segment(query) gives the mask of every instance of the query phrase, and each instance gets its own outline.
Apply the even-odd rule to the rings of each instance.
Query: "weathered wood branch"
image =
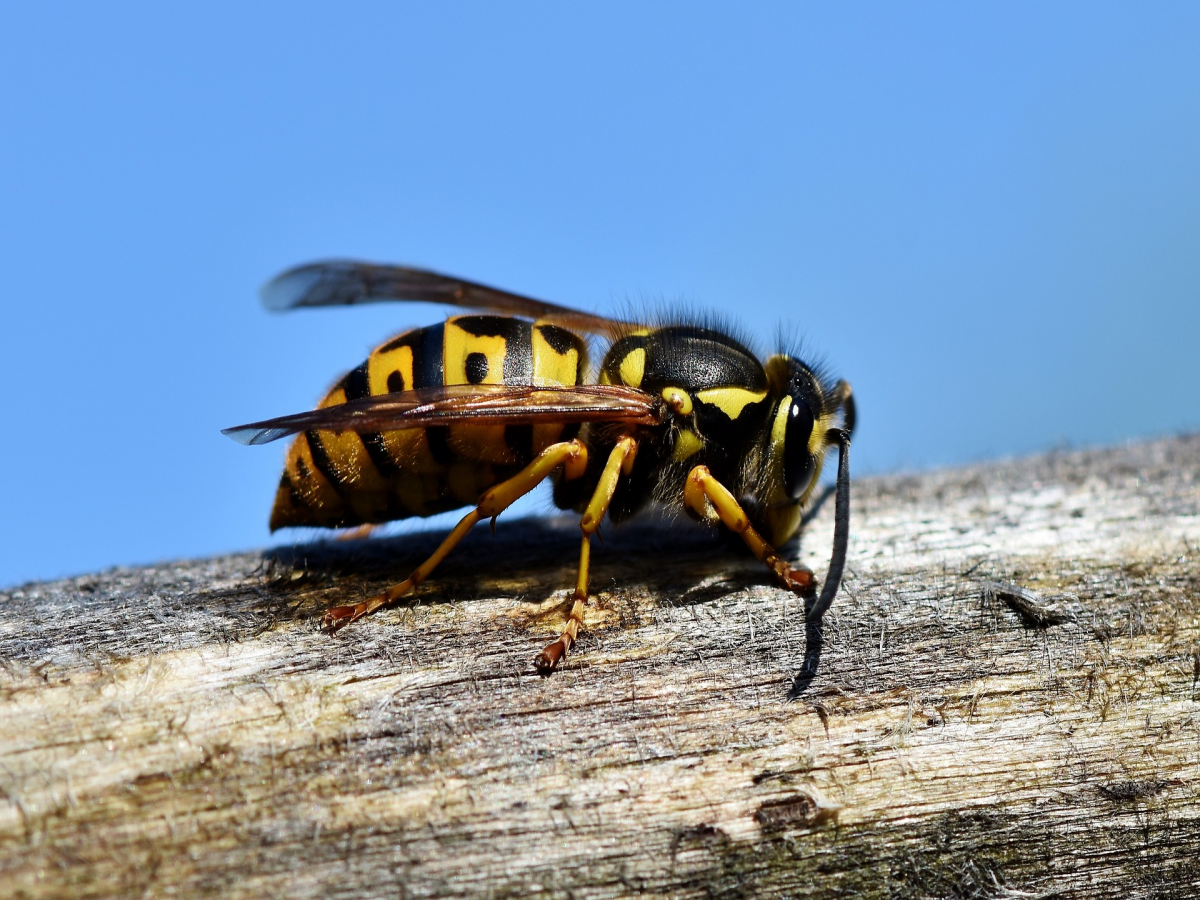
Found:
[[[820,635],[803,626],[801,603],[769,582],[758,565],[689,525],[611,528],[593,556],[598,599],[578,649],[553,678],[537,678],[530,661],[561,622],[577,546],[576,526],[556,521],[502,523],[496,537],[479,528],[408,608],[385,612],[329,638],[313,627],[322,609],[402,578],[437,536],[319,544],[26,585],[0,594],[0,895],[22,897],[165,896],[786,896],[1193,897],[1200,886],[1200,437],[915,475],[856,480],[849,575]],[[807,530],[799,557],[823,573],[832,529],[829,508]]]

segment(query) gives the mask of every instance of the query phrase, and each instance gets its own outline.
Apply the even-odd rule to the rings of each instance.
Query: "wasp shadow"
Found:
[[[671,605],[707,604],[755,587],[776,584],[770,573],[749,552],[740,538],[724,529],[710,529],[663,514],[652,514],[618,526],[607,526],[592,540],[591,569],[593,592],[618,589]],[[327,539],[272,548],[262,553],[262,582],[255,602],[275,620],[316,621],[328,607],[364,600],[403,580],[437,549],[447,532],[433,530],[350,540]],[[400,605],[438,605],[506,595],[538,604],[575,584],[581,534],[576,516],[518,518],[498,525],[493,534],[485,525],[474,528],[415,593]],[[817,672],[823,643],[819,627],[807,623],[804,660],[788,694],[792,700],[803,694]],[[792,559],[799,548],[795,538],[782,548]],[[814,600],[806,600],[806,614]]]
[[[262,553],[262,571],[265,591],[299,619],[317,616],[330,606],[363,600],[405,579],[438,548],[448,532],[441,530],[427,530],[398,535],[343,540],[335,538],[275,547]],[[517,589],[516,594],[533,594],[579,552],[578,524],[573,532],[557,520],[532,519],[511,521],[498,526],[494,535],[485,527],[474,527],[411,597],[410,604],[437,604],[469,600]]]
[[[800,668],[794,678],[787,695],[789,701],[799,700],[809,689],[817,674],[824,642],[823,621],[811,621],[810,616],[816,601],[816,596],[805,599],[805,649]]]
[[[594,537],[591,564],[593,590],[633,587],[673,603],[707,603],[753,586],[772,583],[770,576],[736,538],[660,515],[606,528]],[[415,603],[446,603],[511,593],[539,603],[554,592],[574,586],[581,536],[577,517],[564,516],[520,519],[500,524],[492,535],[486,527],[474,527],[414,595]],[[434,552],[447,533],[432,530],[401,535],[349,540],[323,540],[271,548],[261,555],[264,590],[297,618],[315,615],[330,606],[365,598],[401,581]]]

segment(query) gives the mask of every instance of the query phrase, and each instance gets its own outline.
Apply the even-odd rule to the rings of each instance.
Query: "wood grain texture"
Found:
[[[555,677],[538,679],[530,661],[561,624],[573,579],[578,527],[558,520],[501,523],[496,537],[480,527],[407,608],[387,611],[329,638],[313,626],[325,606],[363,597],[406,575],[438,536],[332,543],[102,573],[0,592],[0,895],[19,897],[189,896],[252,897],[745,897],[751,896],[1194,897],[1200,886],[1200,437],[922,474],[856,480],[849,575],[820,635],[804,627],[798,599],[772,586],[756,564],[690,524],[609,528],[594,553],[596,603],[577,651]],[[807,529],[798,556],[821,574],[831,540],[831,504]],[[987,581],[1037,591],[1029,610]]]

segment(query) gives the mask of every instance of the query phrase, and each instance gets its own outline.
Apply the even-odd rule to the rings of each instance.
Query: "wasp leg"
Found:
[[[414,570],[407,579],[386,591],[361,603],[334,607],[328,610],[323,617],[322,626],[332,633],[364,616],[393,603],[423,582],[449,553],[479,521],[489,518],[493,520],[507,507],[537,486],[560,465],[564,465],[564,477],[571,479],[581,476],[586,469],[587,450],[584,444],[578,440],[549,445],[531,463],[514,476],[491,487],[483,493],[476,508],[464,516],[428,559]]]
[[[372,533],[380,527],[380,524],[369,523],[350,528],[337,535],[336,540],[341,541],[347,541],[365,539],[369,538]]]
[[[582,624],[584,608],[588,597],[590,555],[590,538],[599,527],[611,501],[621,474],[627,475],[631,473],[637,450],[637,442],[632,436],[625,436],[618,440],[607,460],[594,493],[584,512],[581,522],[582,537],[578,575],[571,613],[560,637],[542,650],[535,660],[535,666],[541,675],[548,675],[565,655],[576,640]]]
[[[721,522],[732,531],[740,536],[756,557],[768,566],[784,586],[798,594],[806,596],[812,594],[817,583],[812,572],[805,568],[793,567],[777,555],[773,547],[765,541],[753,527],[747,515],[731,492],[713,476],[707,466],[700,465],[693,468],[687,478],[684,491],[684,504],[707,521],[712,521],[714,512]]]

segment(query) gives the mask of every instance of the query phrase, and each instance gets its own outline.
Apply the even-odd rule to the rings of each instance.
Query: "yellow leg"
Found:
[[[566,654],[577,638],[582,622],[584,609],[588,596],[591,535],[598,529],[612,499],[620,475],[630,475],[636,457],[637,445],[635,438],[625,436],[618,440],[610,454],[593,495],[581,519],[582,538],[577,582],[572,609],[567,623],[560,637],[545,648],[535,660],[535,666],[542,675],[548,675]]]
[[[816,582],[812,572],[803,568],[794,568],[776,554],[774,548],[761,537],[751,524],[747,515],[731,492],[713,477],[707,466],[697,466],[689,473],[684,492],[684,504],[707,520],[711,520],[714,511],[722,523],[740,536],[757,558],[765,563],[786,587],[801,595],[811,594],[815,590]]]
[[[513,477],[495,485],[483,493],[476,508],[464,516],[429,558],[416,569],[406,580],[384,592],[361,603],[334,607],[325,612],[322,623],[324,628],[333,632],[380,608],[391,604],[422,583],[449,553],[480,520],[487,518],[493,519],[520,497],[532,490],[560,465],[564,465],[564,477],[569,480],[581,476],[586,469],[587,454],[585,445],[579,439],[550,445],[527,466]]]

